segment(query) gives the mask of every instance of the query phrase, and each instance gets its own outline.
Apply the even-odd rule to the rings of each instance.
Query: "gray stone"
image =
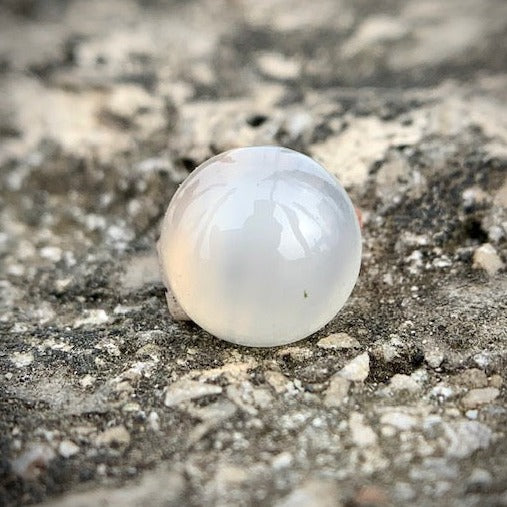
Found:
[[[429,366],[433,368],[438,368],[441,364],[444,359],[444,353],[436,348],[434,348],[425,352],[425,359]]]

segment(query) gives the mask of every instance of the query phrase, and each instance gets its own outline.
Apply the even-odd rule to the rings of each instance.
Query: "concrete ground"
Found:
[[[187,0],[3,0],[0,9],[0,505],[223,506],[498,506],[507,504],[506,373],[507,355],[507,2],[500,0],[319,0]],[[343,182],[364,214],[364,247],[361,277],[346,307],[320,333],[290,346],[259,350],[239,347],[217,340],[193,324],[173,322],[169,317],[153,251],[161,218],[175,188],[196,165],[224,149],[255,144],[280,144],[312,155]]]

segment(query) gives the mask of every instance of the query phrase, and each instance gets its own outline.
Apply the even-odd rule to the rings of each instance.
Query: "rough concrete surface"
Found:
[[[503,0],[323,0],[316,2],[301,0],[145,0],[2,0],[0,12],[0,504],[91,505],[343,506],[390,505],[498,506],[507,504],[506,378],[507,340],[507,55],[507,3]],[[191,323],[170,321],[153,251],[160,219],[175,188],[195,166],[213,154],[237,146],[274,143],[300,150],[318,159],[345,184],[363,213],[364,251],[361,277],[345,309],[319,333],[292,346],[259,350],[233,346],[213,338]]]

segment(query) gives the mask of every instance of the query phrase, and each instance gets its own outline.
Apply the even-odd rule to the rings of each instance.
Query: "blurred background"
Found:
[[[506,365],[507,145],[507,1],[497,0],[0,0],[0,504],[32,503],[83,488],[95,489],[92,497],[71,496],[58,505],[132,505],[139,500],[148,505],[333,505],[504,505],[506,501],[505,378]],[[275,350],[242,349],[217,341],[192,324],[175,324],[169,319],[154,252],[160,220],[175,189],[196,166],[214,154],[235,146],[280,144],[311,155],[341,180],[364,215],[363,267],[358,284],[344,310],[318,334],[294,346]],[[211,395],[174,407],[170,385],[188,378],[212,384]],[[368,361],[358,381],[344,383],[338,372],[359,354]]]
[[[494,78],[506,69],[507,5],[503,0],[356,1],[324,0],[313,2],[282,0],[248,2],[239,0],[137,1],[3,0],[0,6],[0,158],[3,191],[19,192],[10,217],[16,224],[2,223],[10,238],[30,232],[30,242],[43,244],[55,230],[51,244],[59,244],[63,251],[105,242],[118,249],[135,243],[160,217],[175,186],[194,167],[213,154],[232,147],[256,144],[280,144],[310,153],[357,193],[363,192],[372,166],[386,158],[390,148],[414,145],[424,136],[458,134],[472,125],[492,134],[505,134],[505,113],[492,102],[470,95],[470,84],[480,82],[474,90],[486,87],[502,105],[505,99],[505,81]]]

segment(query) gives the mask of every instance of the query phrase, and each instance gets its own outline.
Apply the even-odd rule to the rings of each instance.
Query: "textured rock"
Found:
[[[505,475],[505,312],[507,241],[507,81],[503,48],[507,46],[507,3],[497,0],[467,0],[382,2],[278,0],[274,2],[199,0],[180,2],[121,0],[6,0],[0,4],[0,505],[27,505],[274,505],[284,501],[309,505],[504,505],[507,501],[502,480]],[[358,284],[341,312],[315,336],[291,346],[263,350],[245,349],[218,341],[191,322],[175,322],[168,313],[155,254],[161,219],[174,191],[197,165],[215,154],[236,146],[279,144],[317,157],[344,183],[362,215],[363,256]]]

